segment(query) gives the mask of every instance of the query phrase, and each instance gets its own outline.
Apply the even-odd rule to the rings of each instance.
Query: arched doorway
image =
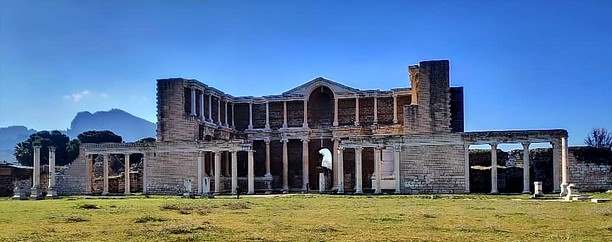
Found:
[[[320,128],[331,127],[333,122],[334,102],[334,96],[333,91],[329,88],[325,86],[319,86],[312,91],[308,99],[308,121],[309,127],[314,128]]]

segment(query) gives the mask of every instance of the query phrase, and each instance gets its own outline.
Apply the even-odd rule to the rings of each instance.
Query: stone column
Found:
[[[203,191],[202,183],[203,177],[203,151],[198,151],[197,164],[197,179],[198,195],[202,195]]]
[[[204,102],[204,91],[202,91],[202,93],[200,95],[200,116],[202,121],[206,120],[205,119]]]
[[[334,98],[334,115],[333,126],[337,126],[339,125],[338,118],[338,106],[339,98],[335,97],[337,98]]]
[[[220,106],[221,101],[221,97],[218,97],[217,100],[217,107],[218,105],[217,112],[217,123],[220,127],[222,124],[220,110],[221,112],[221,104]]]
[[[248,150],[248,165],[247,163],[248,169],[247,173],[248,177],[248,194],[254,194],[255,192],[255,184],[254,165],[254,161],[253,150]]]
[[[337,153],[339,146],[339,139],[337,138],[333,138],[333,145],[331,153],[332,153],[332,190],[336,190],[338,185],[338,174],[337,176],[338,170],[338,162]]]
[[[269,116],[269,103],[270,102],[266,101],[266,116],[265,125],[265,129],[270,129]]]
[[[196,116],[196,90],[193,88],[191,88],[191,102],[190,115],[192,116]]]
[[[286,128],[288,127],[287,120],[287,101],[283,101],[283,126],[281,127]]]
[[[555,193],[559,193],[561,192],[560,187],[560,174],[561,152],[561,145],[559,140],[556,140],[552,142],[553,161],[553,192]]]
[[[125,153],[124,156],[125,161],[124,164],[124,193],[125,195],[129,195],[131,193],[130,174],[130,155],[129,153]]]
[[[464,147],[464,173],[465,191],[466,193],[470,193],[470,165],[469,150],[470,144],[468,144],[466,143]]]
[[[530,151],[529,147],[530,143],[528,142],[524,142],[522,143],[523,149],[523,193],[528,194],[530,193],[530,159],[529,155]]]
[[[231,182],[231,192],[232,194],[236,194],[237,193],[238,179],[237,155],[237,151],[231,151],[231,177],[232,175]]]
[[[249,122],[248,129],[253,129],[252,110],[252,102],[250,102],[249,105]]]
[[[562,137],[561,140],[561,192],[561,196],[563,196],[567,195],[568,191],[569,176],[567,158],[568,154],[568,150],[567,137]]]
[[[220,193],[221,183],[221,159],[220,152],[219,151],[211,153],[214,154],[214,177],[215,181],[214,192],[215,194],[219,194]]]
[[[272,181],[273,177],[271,173],[270,164],[270,139],[265,139],[264,142],[265,142],[266,150],[265,166],[266,170],[265,178],[266,180],[266,188],[267,186],[266,193],[268,194],[272,192]]]
[[[34,146],[33,147],[34,151],[33,164],[33,173],[32,182],[33,184],[31,190],[31,197],[36,199],[41,197],[41,193],[40,180],[40,152],[41,146],[36,145]]]
[[[224,104],[225,104],[225,113],[224,111],[225,117],[225,126],[228,127],[229,127],[228,118],[228,104],[227,99]]]
[[[381,185],[382,174],[381,170],[381,166],[382,150],[379,146],[374,149],[374,174],[376,179],[375,182],[376,187],[375,190],[375,194],[379,194],[382,192]]]
[[[232,110],[232,120],[231,127],[234,128],[235,128],[235,116],[234,107],[234,103],[231,103],[232,108],[231,112]]]
[[[362,186],[362,152],[363,148],[362,147],[359,147],[355,148],[355,178],[356,182],[355,189],[355,194],[361,194],[363,193]]]
[[[304,107],[303,112],[304,110],[303,119],[303,128],[308,128],[308,120],[307,120],[308,107],[307,109],[308,102],[305,98],[303,102],[304,103]]]
[[[344,192],[344,171],[343,167],[344,161],[343,156],[344,148],[342,147],[338,147],[337,153],[336,153],[338,157],[337,159],[338,161],[338,170],[337,174],[338,186],[338,191],[337,189],[338,194],[343,194]]]
[[[211,122],[212,122],[212,94],[209,94],[208,97],[208,121]]]
[[[491,143],[491,190],[491,194],[498,194],[497,181],[497,143]]]
[[[287,139],[283,139],[281,140],[283,148],[282,153],[282,158],[283,168],[282,167],[283,174],[282,172],[283,193],[287,193],[289,191],[288,184],[288,149],[287,145],[288,141]]]
[[[57,197],[56,185],[56,181],[55,160],[55,147],[51,146],[48,147],[49,150],[48,165],[49,170],[48,181],[47,197]]]
[[[357,95],[355,98],[355,119],[354,124],[355,126],[359,126],[360,125],[359,118],[359,99]]]
[[[400,194],[401,192],[401,187],[400,168],[400,158],[401,146],[397,144],[394,147],[394,169],[395,189],[395,194]]]
[[[397,104],[397,95],[393,95],[393,123],[396,124],[398,123],[398,119]]]
[[[103,157],[103,190],[102,195],[108,195],[109,193],[109,168],[110,154],[105,154]]]
[[[375,126],[378,122],[378,113],[377,115],[378,108],[377,101],[377,97],[374,97],[374,118],[373,123]]]
[[[303,148],[302,154],[303,172],[303,178],[302,191],[307,193],[309,186],[309,142],[308,138],[302,138]]]

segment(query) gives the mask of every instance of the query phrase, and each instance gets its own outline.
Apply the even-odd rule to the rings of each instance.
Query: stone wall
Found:
[[[199,122],[195,117],[187,116],[186,112],[188,108],[186,104],[186,89],[189,85],[188,81],[183,79],[163,79],[157,81],[157,120],[157,141],[192,141],[198,139]],[[214,109],[215,105],[213,105],[213,111]]]
[[[569,166],[569,179],[570,183],[575,183],[579,191],[601,191],[612,190],[612,160],[599,161],[599,162],[592,159],[585,159],[579,155],[580,149],[579,147],[570,147],[568,158]]]
[[[465,160],[463,139],[460,134],[450,134],[406,135],[400,156],[400,171],[402,192],[410,194],[433,193],[466,193],[465,174]]]
[[[177,195],[181,194],[185,191],[184,186],[184,179],[192,179],[192,190],[193,188],[196,192],[198,188],[197,179],[197,152],[184,152],[178,151],[176,152],[157,152],[148,156],[145,162],[146,182],[146,192],[149,194],[160,194]]]

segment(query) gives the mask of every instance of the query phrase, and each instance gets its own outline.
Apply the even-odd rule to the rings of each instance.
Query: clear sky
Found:
[[[564,128],[570,131],[570,144],[581,144],[586,133],[593,127],[612,127],[612,1],[458,1],[244,1],[0,1],[0,126],[23,125],[36,129],[65,129],[77,111],[95,111],[119,108],[151,121],[156,121],[155,79],[177,77],[194,78],[234,95],[261,95],[278,94],[320,75],[359,89],[385,89],[409,86],[407,66],[422,60],[450,59],[452,86],[465,86],[466,130]]]

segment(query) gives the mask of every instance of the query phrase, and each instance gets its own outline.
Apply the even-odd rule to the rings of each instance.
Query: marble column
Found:
[[[379,195],[382,191],[381,184],[382,174],[381,169],[382,149],[381,147],[376,147],[374,150],[374,175],[376,180],[375,181],[376,188],[374,193]]]
[[[287,101],[283,101],[283,126],[281,127],[286,128],[288,127],[287,120]]]
[[[192,116],[196,116],[196,90],[193,88],[191,88],[191,93],[190,98],[191,96],[191,102],[190,115]]]
[[[265,174],[266,184],[267,190],[266,188],[266,193],[268,194],[272,192],[272,181],[273,177],[271,173],[270,162],[270,139],[266,139],[264,140],[265,144],[265,148],[266,150],[265,153],[266,153],[265,162],[266,173]]]
[[[103,157],[103,190],[102,195],[108,195],[109,193],[109,162],[111,157],[110,154],[105,154]]]
[[[498,194],[497,181],[497,143],[492,143],[490,144],[491,148],[491,194]]]
[[[251,150],[246,151],[248,152],[247,168],[248,168],[247,172],[248,178],[248,194],[254,194],[255,192],[255,183],[254,164],[254,158],[253,154],[254,152],[255,151]]]
[[[343,168],[344,161],[343,157],[344,148],[342,147],[338,147],[338,150],[336,151],[338,163],[338,170],[337,174],[338,186],[337,193],[339,194],[343,194],[344,192],[344,166]]]
[[[359,147],[355,148],[355,182],[356,180],[355,189],[355,194],[361,194],[363,193],[362,186],[362,152],[363,148],[362,147]]]
[[[236,194],[237,193],[238,181],[238,168],[237,164],[238,162],[237,155],[237,151],[231,151],[231,177],[232,175],[231,182],[231,192],[232,194]]]
[[[303,170],[302,189],[303,192],[307,192],[309,188],[309,141],[307,138],[303,138],[302,141],[303,146],[302,155]]]
[[[202,185],[203,175],[203,166],[204,168],[203,159],[203,151],[198,151],[197,164],[197,179],[198,195],[203,195],[203,189]]]
[[[252,102],[250,103],[249,104],[249,120],[248,129],[253,129],[253,121],[252,116],[253,118],[252,108],[252,104],[253,106]]]
[[[332,155],[332,190],[336,190],[338,186],[338,175],[337,177],[338,169],[338,162],[337,153],[339,145],[339,139],[337,138],[333,138],[333,145],[331,153]]]
[[[466,143],[464,147],[464,173],[465,177],[464,179],[465,187],[465,191],[466,193],[470,193],[470,161],[469,150],[470,144],[468,144]]]
[[[269,103],[270,102],[266,101],[266,116],[265,125],[265,129],[270,129],[269,114]]]
[[[563,196],[567,195],[568,191],[569,180],[568,161],[567,162],[568,150],[567,137],[562,137],[561,140],[561,191],[561,195]]]
[[[401,192],[400,163],[400,158],[401,146],[399,145],[395,145],[394,148],[394,160],[393,158],[394,166],[394,170],[395,190],[395,194],[400,194]]]
[[[523,149],[523,193],[528,194],[530,193],[530,159],[529,155],[530,151],[529,147],[530,143],[528,142],[524,142],[522,143]]]
[[[216,151],[218,152],[212,152],[212,153],[214,156],[214,185],[214,192],[215,194],[219,194],[220,193],[221,183],[221,160],[220,151]]]
[[[373,124],[376,125],[378,124],[378,106],[377,97],[374,97],[374,117]]]
[[[55,156],[55,147],[51,146],[48,147],[49,151],[48,164],[49,171],[48,180],[47,197],[57,197],[56,182],[56,176],[55,165],[56,161]]]
[[[338,118],[338,104],[339,100],[336,96],[336,98],[334,98],[334,115],[333,126],[337,126],[339,125]]]
[[[355,126],[359,126],[360,125],[359,118],[359,98],[357,95],[355,98],[355,119],[354,124]]]
[[[212,123],[212,94],[209,94],[208,97],[208,121]]]
[[[555,141],[551,142],[552,146],[553,159],[552,164],[553,162],[553,192],[555,193],[559,193],[561,192],[560,187],[560,174],[561,152],[561,144],[559,140],[553,140]]]
[[[203,122],[205,120],[205,116],[204,112],[205,114],[204,103],[204,92],[203,90],[200,94],[200,117]]]
[[[396,124],[398,123],[397,100],[397,95],[393,95],[393,123]]]
[[[226,169],[224,170],[222,170],[223,176],[227,177],[231,176],[230,165],[230,152],[228,151],[223,151],[222,154],[225,154],[225,162],[223,162],[225,166]]]
[[[287,145],[288,141],[287,139],[283,139],[281,140],[282,144],[282,164],[283,162],[282,171],[282,187],[283,193],[288,193],[289,190],[288,185],[288,149]]]
[[[130,154],[125,152],[124,157],[124,193],[125,195],[129,195],[131,192],[130,170]]]
[[[304,103],[303,114],[303,128],[308,128],[308,119],[307,121],[308,115],[308,101],[306,99],[302,102]]]
[[[34,151],[33,164],[33,175],[32,180],[31,197],[36,199],[40,198],[42,191],[41,193],[40,178],[40,152],[41,146],[37,145],[33,146]]]

